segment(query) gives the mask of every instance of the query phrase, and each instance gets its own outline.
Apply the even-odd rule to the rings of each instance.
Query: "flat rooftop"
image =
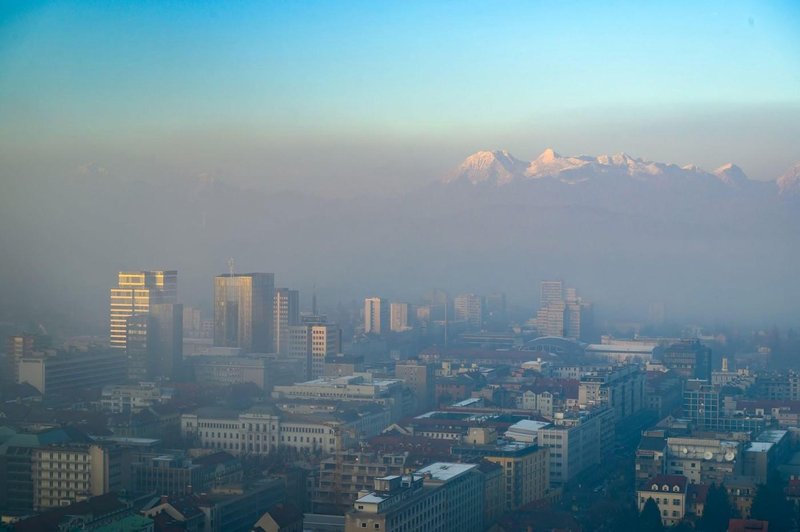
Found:
[[[475,464],[437,462],[423,468],[417,471],[416,474],[424,476],[430,474],[431,477],[436,480],[447,481],[467,472],[477,467],[478,466]]]

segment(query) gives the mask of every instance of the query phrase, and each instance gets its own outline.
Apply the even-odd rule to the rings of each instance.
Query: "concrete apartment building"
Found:
[[[390,304],[390,330],[393,332],[403,332],[411,329],[410,310],[410,306],[408,303],[394,302]]]
[[[302,361],[305,372],[306,378],[316,378],[324,376],[326,358],[338,355],[341,351],[342,342],[341,335],[341,330],[336,324],[322,323],[308,323],[289,327],[289,341],[287,357],[294,360]]]
[[[273,347],[272,352],[283,355],[288,354],[289,330],[289,326],[295,326],[300,324],[300,314],[299,291],[286,288],[276,288],[274,293],[273,326]]]
[[[384,334],[388,332],[390,327],[390,310],[389,303],[386,299],[378,297],[372,297],[364,299],[364,333],[369,334]]]
[[[34,449],[31,454],[33,489],[33,507],[35,511],[64,506],[90,497],[121,490],[123,486],[123,455],[121,449],[111,446],[68,444],[56,444]]]
[[[626,365],[596,370],[581,376],[580,381],[578,399],[579,404],[590,408],[599,405],[605,405],[610,407],[614,413],[617,423],[643,409],[645,405],[645,396],[646,374],[636,365]]]
[[[454,307],[455,319],[466,322],[471,329],[479,329],[483,326],[484,318],[484,309],[485,305],[483,297],[475,294],[461,294],[454,298]]]
[[[320,471],[318,483],[313,495],[313,504],[316,512],[334,513],[346,513],[358,496],[359,492],[373,490],[375,478],[393,475],[404,475],[409,452],[391,452],[361,451],[349,450],[335,453],[332,457],[320,461]]]
[[[671,475],[680,475],[686,477],[690,483],[721,484],[726,477],[738,474],[741,470],[743,443],[739,441],[720,439],[708,437],[668,437],[667,445],[666,474]]]
[[[464,442],[453,446],[451,452],[463,461],[474,462],[485,460],[500,465],[503,472],[503,499],[506,511],[511,511],[545,497],[550,485],[549,470],[549,449],[533,443],[515,442],[498,440],[494,431],[486,428],[474,428],[469,431]]]
[[[376,479],[374,492],[361,492],[361,497],[354,502],[353,509],[346,516],[345,531],[380,530],[392,532],[410,530],[440,531],[455,530],[466,532],[477,532],[484,529],[483,501],[484,497],[484,478],[475,464],[462,464],[437,462],[408,476],[389,476]]]
[[[549,449],[549,477],[551,486],[561,486],[588,468],[601,463],[605,456],[613,450],[614,438],[614,415],[609,406],[602,406],[589,410],[557,412],[552,423],[523,421],[511,426],[505,436],[521,441],[535,443]]]
[[[415,399],[415,411],[421,411],[429,409],[434,406],[436,393],[435,370],[433,365],[418,360],[408,359],[410,360],[398,361],[395,366],[395,377],[402,380],[408,388],[413,391]]]

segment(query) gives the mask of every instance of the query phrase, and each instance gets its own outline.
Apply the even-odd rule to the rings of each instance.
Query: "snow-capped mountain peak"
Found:
[[[552,148],[547,148],[537,157],[529,162],[519,160],[505,150],[479,151],[469,156],[442,181],[446,183],[461,181],[475,185],[481,183],[503,186],[513,182],[546,179],[553,179],[570,185],[595,179],[630,178],[639,181],[648,181],[654,179],[702,179],[720,182],[724,185],[737,188],[746,185],[750,180],[741,168],[732,163],[724,164],[711,173],[693,164],[678,166],[673,164],[648,161],[623,152],[593,156],[588,155],[562,156]],[[800,163],[786,174],[778,184],[781,190],[800,189]]]
[[[488,181],[500,185],[507,184],[523,173],[527,163],[514,158],[510,153],[505,150],[488,151],[484,150],[475,153],[466,158],[454,171],[444,179],[445,183],[463,180],[468,180],[472,185]]]
[[[733,163],[726,163],[712,172],[716,177],[726,184],[736,186],[746,183],[749,179],[742,169]]]
[[[791,167],[782,175],[776,181],[779,191],[781,195],[796,195],[800,196],[800,161]]]

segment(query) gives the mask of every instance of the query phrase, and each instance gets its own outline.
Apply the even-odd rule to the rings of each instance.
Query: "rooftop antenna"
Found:
[[[316,289],[316,285],[314,282],[313,286],[312,297],[312,314],[313,316],[317,316],[317,300]]]

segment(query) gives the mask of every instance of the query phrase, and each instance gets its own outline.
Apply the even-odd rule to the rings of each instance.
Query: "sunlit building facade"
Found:
[[[389,320],[389,305],[387,300],[377,297],[372,297],[364,299],[364,332],[368,334],[385,334],[388,330],[390,325]]]
[[[177,270],[162,271],[118,272],[118,285],[110,289],[110,347],[117,349],[127,349],[127,331],[128,319],[135,315],[148,315],[152,304],[172,304],[177,303]]]
[[[214,302],[214,345],[220,347],[239,347],[248,352],[271,352],[273,345],[274,313],[274,273],[249,273],[247,274],[225,274],[215,277]]]
[[[289,327],[300,324],[299,291],[286,288],[279,288],[275,290],[273,317],[274,325],[273,352],[284,355],[288,353],[289,331]]]

